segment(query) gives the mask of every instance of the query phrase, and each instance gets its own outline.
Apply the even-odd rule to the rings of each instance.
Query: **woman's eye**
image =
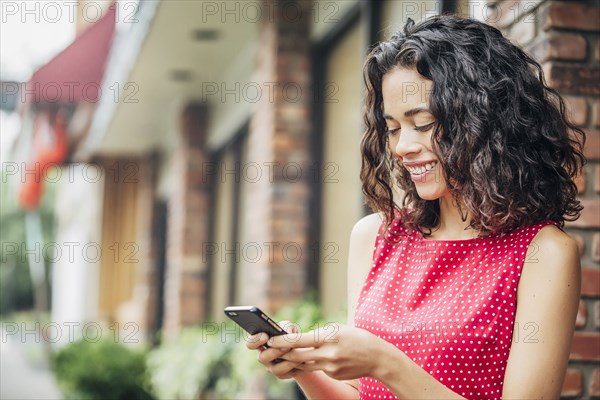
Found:
[[[402,128],[395,128],[391,129],[388,127],[386,127],[386,132],[388,135],[392,135],[392,136],[398,132]]]
[[[424,132],[428,131],[433,127],[435,123],[434,124],[433,122],[428,124],[420,126],[415,126],[415,130],[419,131],[420,132]]]

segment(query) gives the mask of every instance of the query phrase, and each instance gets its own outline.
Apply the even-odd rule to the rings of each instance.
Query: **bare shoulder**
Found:
[[[552,224],[541,229],[533,239],[532,242],[533,246],[529,246],[523,267],[521,283],[518,288],[526,290],[545,287],[549,289],[554,285],[567,284],[571,289],[576,291],[578,288],[578,282],[581,268],[578,247],[576,241],[569,235]]]
[[[572,247],[577,248],[576,241],[569,235],[554,225],[547,225],[541,229],[534,238],[533,240],[539,244],[544,246],[553,248],[558,246],[558,249],[566,247]]]
[[[379,213],[374,213],[366,216],[360,219],[354,226],[351,233],[351,241],[359,243],[365,241],[372,245],[377,237],[378,231],[384,219],[383,215]]]
[[[581,272],[578,248],[575,240],[554,225],[541,228],[533,239],[528,249],[517,291],[517,305],[515,319],[515,332],[519,333],[519,327],[529,327],[534,329],[535,333],[528,332],[530,340],[516,340],[512,342],[505,375],[502,398],[559,398],[568,360],[578,307],[581,279]]]
[[[366,216],[359,220],[354,226],[351,233],[347,275],[348,303],[348,323],[353,324],[357,301],[364,281],[372,264],[372,257],[379,228],[383,221],[383,215],[375,213]]]
[[[577,264],[579,259],[578,248],[576,241],[569,235],[553,225],[549,225],[542,228],[531,241],[534,246],[529,246],[528,253],[536,253],[534,254],[528,254],[525,265],[529,264],[531,270],[531,265],[544,266],[560,265],[573,267]]]

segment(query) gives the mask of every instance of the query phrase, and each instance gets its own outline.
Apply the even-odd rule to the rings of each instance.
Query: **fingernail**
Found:
[[[273,345],[273,341],[274,339],[272,336],[267,342],[268,345],[271,346]]]

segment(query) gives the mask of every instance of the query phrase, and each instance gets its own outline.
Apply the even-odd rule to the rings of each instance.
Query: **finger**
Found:
[[[295,348],[281,356],[286,360],[300,363],[309,362],[320,361],[324,358],[322,356],[322,352],[318,347],[317,349],[311,348]]]
[[[283,348],[287,347],[289,348],[310,347],[319,347],[321,343],[319,341],[319,335],[314,331],[310,331],[304,334],[300,333],[295,333],[273,337],[271,337],[267,343],[271,347],[279,348]]]
[[[269,346],[278,347],[291,347],[295,348],[302,347],[320,347],[323,343],[335,342],[339,341],[338,334],[342,326],[336,323],[328,323],[322,328],[313,330],[306,333],[298,333],[278,336],[270,339],[268,343]]]
[[[272,374],[281,379],[286,379],[292,377],[295,372],[297,372],[298,363],[287,361],[282,361],[282,362],[270,365],[267,369]]]
[[[278,323],[288,334],[296,334],[300,332],[300,327],[296,324],[292,322],[287,320],[284,320]]]
[[[306,363],[299,363],[295,368],[302,371],[315,371],[324,370],[324,364],[320,362],[310,362]]]
[[[290,350],[283,351],[279,349],[268,348],[258,353],[257,357],[260,363],[264,365],[268,365],[276,362],[277,359],[281,359],[283,355],[287,353]]]
[[[257,333],[259,334],[249,336],[246,340],[246,347],[249,349],[259,349],[266,344],[269,339],[269,337],[267,334],[263,332],[264,333]]]

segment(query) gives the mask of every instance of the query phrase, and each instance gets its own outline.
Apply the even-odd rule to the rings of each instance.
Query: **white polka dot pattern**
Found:
[[[420,232],[404,230],[399,220],[395,220],[386,234],[387,239],[397,243],[385,243],[380,229],[373,256],[373,264],[359,297],[354,326],[365,329],[393,344],[431,375],[453,391],[469,399],[501,399],[503,379],[511,343],[515,316],[517,287],[527,250],[533,238],[542,227],[551,224],[561,227],[556,223],[549,221],[516,230],[503,236],[457,240],[426,240]],[[365,377],[360,379],[359,391],[361,399],[397,399],[386,387],[375,379]]]

